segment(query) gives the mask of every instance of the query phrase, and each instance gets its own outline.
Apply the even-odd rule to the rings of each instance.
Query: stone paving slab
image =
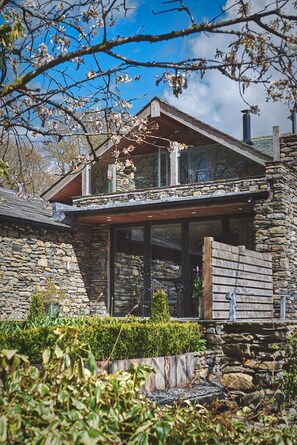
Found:
[[[148,398],[158,403],[158,405],[170,405],[176,402],[182,402],[188,401],[202,405],[206,405],[211,403],[215,399],[223,400],[226,396],[226,393],[223,387],[219,385],[211,383],[204,383],[200,384],[196,384],[186,387],[175,388],[147,393]]]

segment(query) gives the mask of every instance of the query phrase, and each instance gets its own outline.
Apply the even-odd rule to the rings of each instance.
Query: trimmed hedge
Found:
[[[153,323],[147,320],[134,319],[127,322],[119,319],[102,319],[94,318],[93,320],[87,319],[85,324],[81,322],[75,325],[81,341],[90,346],[96,360],[119,359],[141,358],[147,357],[173,355],[202,350],[204,345],[198,323],[182,322]],[[40,362],[42,353],[45,348],[54,345],[55,341],[54,331],[58,326],[38,326],[33,328],[16,330],[12,332],[0,332],[0,349],[15,349],[29,357],[31,361]]]

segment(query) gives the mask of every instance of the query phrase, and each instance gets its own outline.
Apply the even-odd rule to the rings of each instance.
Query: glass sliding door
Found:
[[[183,254],[182,231],[182,226],[179,222],[178,224],[152,225],[150,232],[150,246],[151,250],[150,255],[151,258],[150,267],[151,293],[153,294],[156,290],[161,289],[167,292],[170,308],[171,317],[178,317],[182,316],[183,298],[183,285],[182,274]]]
[[[116,229],[115,234],[115,241],[114,262],[112,270],[113,280],[113,316],[124,316],[130,313],[141,315],[140,309],[142,305],[144,286],[144,229],[141,227],[126,227]]]
[[[204,238],[211,236],[217,241],[222,241],[222,220],[208,220],[206,221],[189,222],[189,253],[188,262],[188,289],[189,297],[188,311],[189,315],[200,317],[201,315],[201,306],[202,300],[197,291],[199,288],[199,281],[202,282],[203,276],[202,262]]]

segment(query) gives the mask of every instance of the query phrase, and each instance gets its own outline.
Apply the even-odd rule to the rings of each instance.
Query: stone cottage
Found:
[[[5,316],[25,316],[31,294],[37,287],[43,287],[50,277],[58,287],[65,290],[68,301],[67,310],[71,313],[112,314],[121,317],[129,312],[147,316],[152,293],[160,286],[168,292],[173,317],[195,317],[192,295],[195,279],[203,268],[203,241],[207,236],[226,244],[272,254],[273,274],[273,295],[287,295],[287,317],[296,317],[297,304],[296,285],[297,173],[295,167],[297,156],[297,136],[293,134],[280,137],[277,126],[273,128],[273,136],[251,140],[248,111],[244,113],[244,140],[240,141],[190,116],[161,100],[156,97],[137,114],[140,118],[156,124],[151,135],[128,155],[124,154],[130,143],[127,137],[118,143],[122,168],[117,168],[114,156],[114,143],[109,139],[97,149],[98,162],[80,166],[78,170],[67,174],[43,194],[43,201],[25,203],[10,192],[1,190],[1,260],[0,269],[2,298]],[[50,201],[53,206],[53,214],[48,207]],[[43,220],[36,220],[41,211]],[[23,207],[27,216],[20,214]]]

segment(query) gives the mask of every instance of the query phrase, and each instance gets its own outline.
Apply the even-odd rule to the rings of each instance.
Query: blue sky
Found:
[[[191,23],[187,14],[176,11],[165,13],[160,13],[168,9],[173,8],[174,4],[165,4],[160,0],[136,0],[135,5],[137,4],[130,18],[130,26],[119,27],[125,35],[131,35],[138,32],[141,34],[155,34],[168,32],[178,29],[187,28]],[[176,61],[190,56],[191,50],[189,46],[189,39],[180,39],[156,44],[143,43],[124,47],[119,52],[124,55],[128,53],[131,58],[139,58],[143,61],[156,59],[167,61]],[[143,98],[134,102],[136,111],[144,105],[155,95],[159,96],[163,94],[164,88],[162,83],[156,87],[156,75],[161,74],[163,70],[153,70],[146,68],[139,69],[135,68],[132,73],[141,75],[141,80],[138,84],[134,82],[125,86],[122,90],[128,100],[130,96],[131,90],[135,93],[135,97],[141,97],[145,95]],[[224,2],[217,0],[208,1],[202,0],[191,0],[185,2],[195,17],[196,21],[202,21],[206,18],[210,19],[220,14]],[[151,11],[158,12],[154,16]]]
[[[175,98],[169,88],[162,83],[158,88],[155,84],[157,71],[146,69],[137,69],[132,72],[141,75],[141,81],[124,85],[120,88],[125,99],[136,97],[141,98],[134,102],[131,112],[135,113],[153,97],[158,96],[184,111],[213,126],[240,139],[242,135],[242,119],[241,110],[247,107],[240,97],[237,84],[225,78],[219,73],[211,73],[201,80],[199,75],[191,75],[188,89],[179,98]],[[166,61],[202,55],[219,45],[227,44],[222,37],[203,36],[167,42],[155,46],[148,44],[135,45],[121,50],[123,54],[128,53],[133,59],[133,54],[145,60],[152,59],[157,55]],[[151,10],[160,11],[174,5],[172,4],[162,5],[162,0],[134,0],[136,7],[130,18],[130,25],[125,31],[128,35],[138,31],[145,34],[171,31],[179,27],[187,27],[190,23],[188,16],[177,12],[172,12],[168,14],[150,15]],[[251,86],[245,97],[251,105],[259,105],[261,111],[260,116],[252,116],[252,131],[254,136],[261,136],[271,134],[272,126],[279,125],[281,133],[290,132],[289,109],[285,104],[267,102],[262,86]],[[186,2],[195,17],[196,21],[201,21],[206,17],[210,19],[218,15],[221,11],[221,6],[229,6],[236,0],[219,1],[191,0]],[[263,7],[270,0],[253,0],[254,8]]]

